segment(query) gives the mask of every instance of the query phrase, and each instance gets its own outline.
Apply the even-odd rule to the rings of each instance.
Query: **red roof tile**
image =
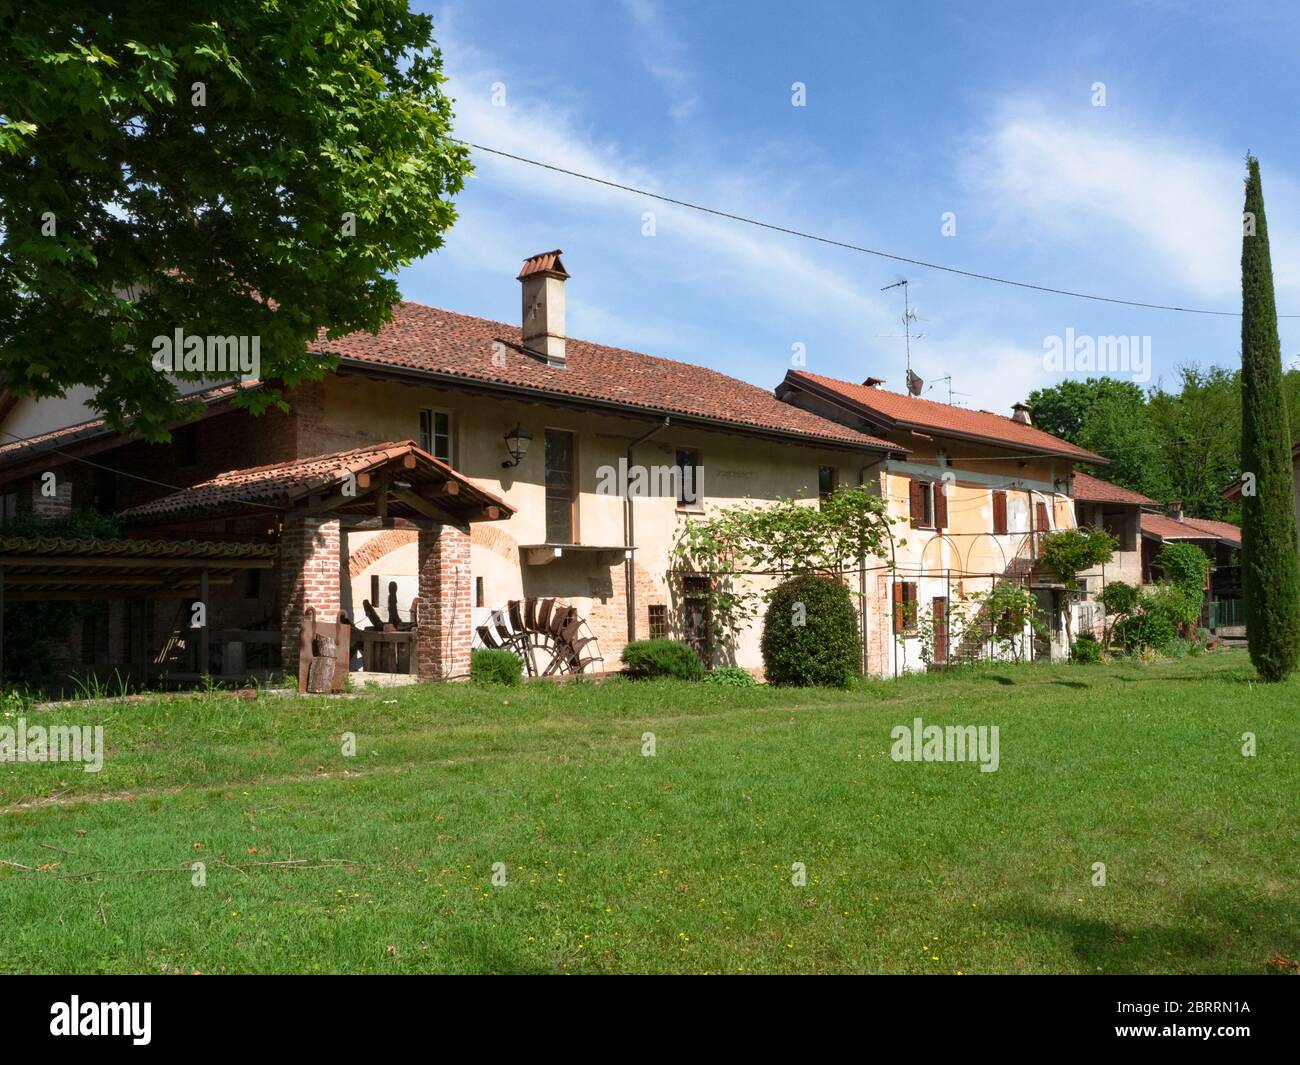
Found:
[[[1075,471],[1073,475],[1073,498],[1087,502],[1095,502],[1129,504],[1143,506],[1153,506],[1158,505],[1156,501],[1141,494],[1095,477],[1080,471]]]
[[[802,371],[790,370],[782,387],[804,388],[814,393],[829,393],[848,401],[866,417],[886,428],[898,427],[968,438],[999,445],[1027,453],[1061,456],[1096,464],[1107,464],[1105,458],[1033,427],[990,412],[971,410],[873,387],[847,382]]]
[[[1207,539],[1222,540],[1241,546],[1241,533],[1239,527],[1228,523],[1206,519],[1184,518],[1181,522],[1165,514],[1143,513],[1141,517],[1142,533],[1163,540]]]
[[[566,399],[592,401],[624,410],[700,420],[742,432],[870,450],[907,451],[907,447],[882,440],[782,402],[769,391],[703,367],[579,340],[566,339],[567,366],[552,366],[522,349],[520,327],[407,302],[394,306],[394,319],[376,334],[355,333],[331,341],[321,337],[314,349],[339,355],[346,364],[388,367],[455,382],[475,382]]]
[[[409,440],[384,443],[297,460],[228,471],[181,491],[126,509],[118,516],[131,523],[211,516],[220,513],[264,507],[278,509],[337,485],[346,474],[368,473],[406,455],[414,455],[418,466],[402,473],[404,478],[413,482],[432,479],[458,481],[460,488],[456,496],[448,500],[459,508],[493,506],[499,509],[501,518],[508,518],[515,510]]]

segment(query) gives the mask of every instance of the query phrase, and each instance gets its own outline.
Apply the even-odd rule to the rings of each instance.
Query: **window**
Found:
[[[4,495],[3,500],[3,520],[6,522],[13,520],[17,514],[17,506],[18,496],[16,492],[9,492]]]
[[[947,499],[942,485],[937,485],[933,482],[913,480],[910,485],[910,523],[912,527],[941,529],[947,526]]]
[[[995,489],[992,493],[993,515],[993,534],[1008,534],[1007,492]]]
[[[648,605],[649,639],[663,639],[668,637],[667,622],[667,609],[665,605]]]
[[[447,464],[452,465],[451,417],[448,412],[425,409],[420,411],[420,448]]]
[[[198,441],[197,424],[190,423],[179,428],[173,433],[173,445],[178,467],[192,467],[198,464]]]
[[[918,584],[913,581],[895,581],[893,588],[893,630],[895,634],[914,634],[917,630],[917,622]]]
[[[245,576],[245,584],[243,594],[243,598],[250,600],[259,600],[261,597],[261,585],[262,571],[259,569],[251,569],[246,571]]]
[[[675,461],[678,473],[677,484],[678,499],[677,504],[679,508],[697,509],[702,507],[703,494],[701,485],[702,469],[699,450],[694,448],[677,447]]]
[[[835,491],[838,486],[837,470],[830,466],[819,466],[818,473],[818,492],[819,500],[823,502]]]
[[[569,544],[575,543],[574,512],[574,485],[575,445],[573,432],[546,429],[545,436],[546,543]]]
[[[683,635],[686,643],[692,647],[706,665],[710,665],[710,610],[709,601],[710,581],[709,577],[683,577]]]
[[[480,576],[475,578],[475,606],[481,608],[485,606],[484,578]]]

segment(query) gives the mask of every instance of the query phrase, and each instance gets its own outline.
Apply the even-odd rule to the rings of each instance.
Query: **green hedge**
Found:
[[[519,684],[523,666],[522,660],[510,651],[502,649],[477,649],[472,652],[471,661],[471,680],[476,683],[492,683],[510,685]]]
[[[697,681],[703,679],[705,672],[703,663],[693,649],[684,643],[667,639],[652,639],[632,642],[624,647],[621,656],[629,675],[640,680],[659,677],[671,677],[683,680]]]
[[[838,581],[812,575],[800,575],[785,581],[773,594],[764,621],[762,652],[768,682],[775,685],[849,687],[860,674],[862,647],[854,605],[848,589]]]

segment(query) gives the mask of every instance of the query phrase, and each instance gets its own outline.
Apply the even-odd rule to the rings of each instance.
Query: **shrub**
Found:
[[[1102,658],[1102,646],[1095,636],[1089,633],[1084,633],[1075,641],[1072,650],[1072,659],[1077,662],[1087,664],[1100,662]]]
[[[773,594],[765,616],[761,647],[768,682],[777,685],[848,687],[860,673],[861,645],[856,612],[849,592],[841,582],[808,574],[793,577],[778,587]]]
[[[519,683],[522,672],[523,663],[514,653],[503,649],[474,649],[471,656],[471,680],[476,683],[493,683],[511,685]]]
[[[705,679],[708,684],[741,688],[755,687],[758,683],[751,673],[742,667],[731,666],[729,667],[721,667],[708,673]]]
[[[696,681],[703,679],[705,670],[702,661],[693,649],[685,643],[668,639],[652,639],[631,642],[622,651],[622,659],[630,675],[638,679],[662,677],[671,677],[683,680]]]
[[[1177,639],[1177,634],[1173,623],[1166,615],[1156,612],[1143,612],[1125,619],[1117,628],[1117,635],[1125,649],[1129,654],[1142,652],[1145,659],[1149,653],[1163,653],[1173,646]]]

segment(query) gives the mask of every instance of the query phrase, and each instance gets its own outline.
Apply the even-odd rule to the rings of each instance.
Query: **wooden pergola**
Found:
[[[3,677],[4,609],[5,602],[49,602],[192,596],[207,603],[210,586],[232,583],[235,575],[252,569],[263,570],[273,568],[278,552],[275,544],[223,543],[196,540],[110,539],[95,540],[0,536],[0,681]],[[205,625],[200,631],[200,660],[207,661],[209,630]]]

